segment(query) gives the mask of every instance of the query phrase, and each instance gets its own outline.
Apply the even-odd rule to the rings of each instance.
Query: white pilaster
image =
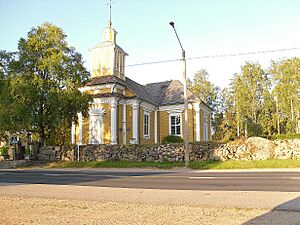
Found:
[[[126,131],[127,133],[126,128],[126,105],[124,102],[123,107],[123,130],[122,128],[123,132],[123,143],[125,146],[126,142],[126,138],[127,136]]]
[[[82,144],[83,134],[83,124],[82,117],[82,113],[80,113],[82,112],[78,113],[78,117],[79,129],[79,142],[78,140],[79,144]]]
[[[138,144],[139,143],[138,132],[138,127],[139,129],[138,124],[139,126],[138,122],[139,108],[139,104],[138,102],[134,102],[132,105],[132,128],[133,128],[132,132],[133,136],[134,144]]]
[[[109,144],[117,144],[117,100],[115,97],[113,100],[112,98],[111,105],[111,143]]]
[[[157,110],[155,110],[154,113],[154,140],[156,144],[158,142],[157,131]]]
[[[75,123],[76,122],[72,121],[71,134],[71,144],[75,144],[75,131],[76,133],[75,128]]]
[[[200,141],[200,104],[198,103],[194,105],[196,114],[196,141]]]

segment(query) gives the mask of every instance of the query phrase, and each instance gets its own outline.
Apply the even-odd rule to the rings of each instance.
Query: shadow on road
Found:
[[[300,223],[300,197],[294,199],[279,205],[272,209],[271,211],[244,223],[243,225],[262,225],[260,224],[269,225],[299,225]]]

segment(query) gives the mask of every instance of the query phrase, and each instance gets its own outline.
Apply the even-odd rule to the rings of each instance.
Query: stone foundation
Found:
[[[276,159],[300,159],[300,139],[282,140],[270,141],[266,139],[257,137],[251,137],[246,140],[242,140],[231,142],[226,144],[212,143],[190,143],[190,160],[195,161],[218,160],[222,160],[222,161],[230,159],[235,160],[263,160],[275,158]],[[184,148],[183,144],[168,144],[166,145],[86,145],[80,146],[80,161],[101,161],[110,160],[133,161],[175,162],[184,162]],[[38,155],[38,160],[56,161],[60,160],[65,161],[72,161],[77,160],[77,146],[51,147],[40,148]]]

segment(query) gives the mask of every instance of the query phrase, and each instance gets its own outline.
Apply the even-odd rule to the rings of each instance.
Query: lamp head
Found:
[[[171,21],[169,24],[174,28],[174,22]]]

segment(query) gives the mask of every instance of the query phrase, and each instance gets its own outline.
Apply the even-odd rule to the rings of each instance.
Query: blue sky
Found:
[[[220,54],[300,47],[300,1],[296,0],[174,0],[114,0],[112,12],[112,21],[114,28],[118,31],[117,42],[129,55],[126,61],[127,65],[152,61],[180,58],[181,51],[175,35],[169,24],[173,20],[188,57],[193,57]],[[108,23],[108,9],[106,0],[0,0],[0,26],[1,30],[0,41],[0,49],[4,50],[13,51],[17,49],[17,44],[20,37],[24,37],[31,28],[39,25],[46,21],[50,22],[62,28],[68,36],[67,38],[69,45],[74,46],[83,56],[87,68],[89,69],[90,56],[89,49],[101,41],[101,31]],[[202,68],[207,69],[210,75],[210,80],[216,84],[223,87],[227,85],[233,74],[240,72],[240,66],[247,61],[252,61],[261,63],[265,69],[269,66],[271,59],[277,60],[285,57],[300,56],[300,50],[234,57],[194,60],[187,61],[187,75],[191,78],[196,71]],[[172,79],[182,79],[182,65],[178,62],[167,63],[130,67],[126,67],[126,75],[142,84]]]

